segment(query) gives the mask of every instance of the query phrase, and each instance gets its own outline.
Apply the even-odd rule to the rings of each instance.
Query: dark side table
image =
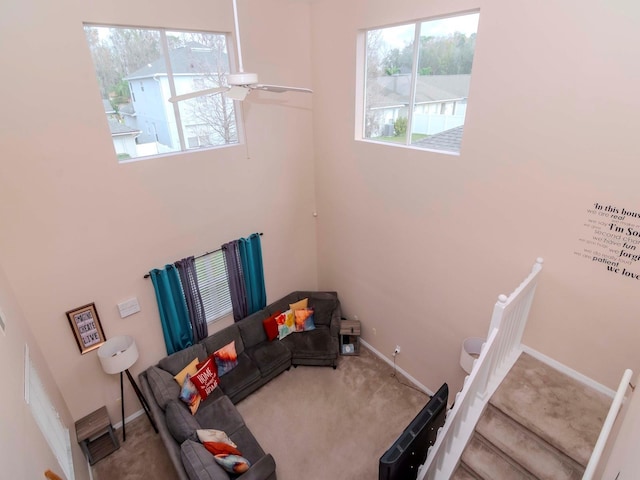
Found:
[[[77,421],[75,424],[77,440],[91,465],[102,459],[119,448],[119,442],[110,421],[106,407],[104,406]]]
[[[360,321],[356,320],[347,320],[343,319],[340,323],[340,353],[343,355],[359,355],[360,351],[359,336],[360,338],[361,330]]]

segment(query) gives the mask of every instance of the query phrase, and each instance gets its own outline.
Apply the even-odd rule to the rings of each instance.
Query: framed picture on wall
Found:
[[[102,328],[94,302],[66,312],[66,314],[81,354],[84,354],[100,347],[106,341]]]

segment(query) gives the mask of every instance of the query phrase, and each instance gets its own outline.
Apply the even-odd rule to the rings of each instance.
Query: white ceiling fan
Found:
[[[264,84],[259,83],[257,73],[244,72],[243,66],[238,17],[236,0],[233,0],[233,8],[238,58],[238,65],[239,69],[237,73],[230,73],[226,75],[227,82],[229,86],[210,88],[170,97],[168,101],[174,103],[202,96],[213,95],[224,93],[229,98],[242,101],[249,94],[251,90],[260,90],[278,93],[281,93],[289,91],[305,93],[312,93],[311,89],[306,88]]]

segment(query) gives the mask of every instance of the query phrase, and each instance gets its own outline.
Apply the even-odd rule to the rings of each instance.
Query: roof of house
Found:
[[[219,64],[223,71],[229,71],[228,58],[225,53],[223,60],[219,60],[216,54],[212,53],[211,49],[198,43],[192,42],[183,47],[173,49],[169,53],[173,75],[182,75],[187,74],[191,75],[204,74],[212,72],[217,72]],[[166,75],[167,71],[163,55],[149,64],[133,72],[124,79],[126,80],[139,79],[151,77],[155,75]]]
[[[131,116],[135,116],[136,113],[131,103],[124,103],[119,105],[119,114],[122,116],[127,115]]]
[[[111,133],[112,136],[125,135],[137,135],[141,132],[126,125],[120,123],[116,120],[110,118],[108,121]]]
[[[416,88],[416,104],[468,98],[471,74],[461,74],[459,75],[424,75],[418,76]],[[369,108],[382,108],[399,105],[406,105],[409,101],[411,82],[411,75],[407,74],[399,74],[401,75],[383,76],[368,79],[368,82],[375,82],[379,89],[369,104]]]
[[[108,99],[102,99],[103,107],[106,114],[112,114],[116,113],[113,107]]]
[[[430,136],[424,139],[414,142],[412,146],[418,146],[421,148],[452,152],[459,152],[460,149],[464,126],[459,126]]]

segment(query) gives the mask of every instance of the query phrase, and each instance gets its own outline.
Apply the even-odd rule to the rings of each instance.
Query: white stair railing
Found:
[[[543,258],[538,258],[527,278],[508,296],[500,295],[495,305],[487,339],[482,348],[479,358],[475,361],[470,375],[465,378],[462,390],[456,395],[453,408],[449,411],[444,425],[438,434],[435,444],[429,449],[426,460],[417,475],[417,480],[447,480],[451,477],[483,411],[490,398],[515,362],[522,351],[521,340],[535,292],[537,277],[542,268]]]
[[[589,461],[586,467],[582,480],[592,480],[600,463],[601,458],[618,414],[622,406],[627,389],[630,385],[630,383],[633,373],[631,369],[626,369],[624,373],[612,403]]]

